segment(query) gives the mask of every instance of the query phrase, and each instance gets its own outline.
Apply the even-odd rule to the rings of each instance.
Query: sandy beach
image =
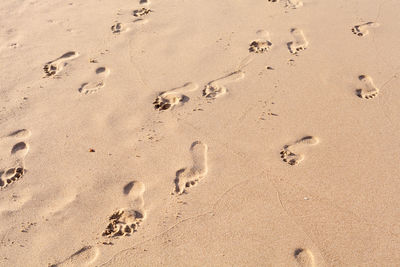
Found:
[[[400,54],[398,50],[400,42],[400,0],[233,0],[229,1],[193,0],[2,0],[0,6],[0,266],[375,266],[400,266]]]

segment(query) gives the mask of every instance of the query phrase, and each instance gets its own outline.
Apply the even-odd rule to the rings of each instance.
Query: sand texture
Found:
[[[223,0],[1,0],[0,8],[0,266],[340,266],[400,266],[400,0]]]

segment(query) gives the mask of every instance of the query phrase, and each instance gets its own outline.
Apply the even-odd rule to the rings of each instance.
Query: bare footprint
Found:
[[[376,28],[380,26],[380,24],[376,22],[368,22],[366,23],[354,26],[352,29],[353,34],[357,35],[357,36],[361,37],[365,36],[369,34],[369,28]]]
[[[134,10],[132,14],[133,14],[133,16],[137,17],[141,17],[146,15],[150,13],[151,12],[153,12],[153,10],[143,7],[143,8],[138,9]]]
[[[315,266],[315,262],[313,253],[309,250],[308,249],[298,248],[300,249],[296,249],[294,253],[294,256],[299,266],[304,267],[313,267]]]
[[[4,155],[3,161],[4,161],[5,168],[0,168],[0,187],[4,188],[22,178],[25,172],[26,173],[24,160],[29,151],[29,145],[25,142],[21,141],[14,144],[11,148],[9,156]],[[23,139],[28,138],[31,134],[30,130],[25,129],[21,129],[11,133],[7,137],[7,139],[4,139],[5,146],[3,149],[10,145],[9,142],[18,139]]]
[[[109,68],[104,67],[100,67],[95,70],[95,76],[97,76],[93,79],[96,80],[91,82],[86,82],[82,84],[78,91],[83,94],[89,94],[98,92],[99,90],[105,86],[105,79],[109,76],[110,72]]]
[[[88,266],[94,263],[97,259],[100,253],[98,247],[86,246],[76,252],[72,255],[61,262],[49,266],[53,267],[72,266]]]
[[[301,150],[308,146],[312,146],[318,144],[319,140],[315,137],[311,136],[305,136],[293,144],[289,145],[285,145],[281,152],[280,153],[282,158],[284,162],[286,162],[290,165],[296,165],[300,163],[300,162],[304,160],[304,155],[297,152],[299,150]]]
[[[175,88],[165,92],[160,93],[157,97],[153,103],[156,110],[165,110],[170,109],[177,105],[181,103],[187,102],[189,99],[186,95],[183,94],[194,91],[198,89],[198,85],[194,83],[187,83],[181,87]]]
[[[47,77],[54,76],[61,72],[61,71],[66,64],[66,61],[69,60],[76,58],[79,56],[79,53],[78,53],[74,51],[71,51],[64,54],[58,58],[52,61],[48,62],[44,65],[43,69]]]
[[[176,174],[175,183],[176,187],[175,191],[179,194],[185,193],[186,188],[196,185],[200,179],[204,178],[208,171],[207,156],[208,146],[200,141],[195,141],[191,146],[190,150],[193,162],[193,164],[191,167],[179,170]]]
[[[288,43],[287,45],[289,49],[289,51],[293,54],[295,54],[308,48],[308,42],[302,30],[294,28],[290,30],[293,37],[294,41]]]
[[[256,32],[259,35],[260,39],[254,40],[251,44],[250,42],[249,52],[258,53],[262,53],[266,52],[270,50],[272,46],[272,42],[270,40],[270,36],[268,32],[264,30],[260,30]]]
[[[124,29],[123,25],[121,24],[123,23],[115,23],[115,24],[111,26],[111,30],[113,34],[120,34]]]
[[[136,232],[141,222],[146,218],[146,214],[143,208],[144,204],[143,195],[145,191],[145,186],[143,182],[134,181],[129,183],[124,187],[123,192],[128,198],[128,207],[119,209],[112,214],[109,218],[109,223],[106,228],[102,235],[107,237],[111,237],[128,236]]]
[[[362,89],[357,89],[356,92],[359,97],[366,99],[371,99],[377,96],[378,95],[380,90],[375,85],[372,78],[370,76],[366,75],[360,75],[359,78],[360,81],[363,82],[364,85]]]
[[[303,6],[303,2],[300,0],[287,0],[286,5],[287,9],[288,8],[296,9],[299,8]]]
[[[212,81],[207,84],[203,90],[203,95],[207,98],[209,98],[214,99],[223,95],[227,93],[226,83],[227,84],[243,79],[245,77],[244,73],[240,70],[229,74],[216,80]]]

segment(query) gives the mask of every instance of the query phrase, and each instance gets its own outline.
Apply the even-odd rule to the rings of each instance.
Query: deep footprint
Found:
[[[191,146],[190,150],[192,158],[193,164],[191,167],[179,170],[176,174],[175,183],[176,187],[175,189],[176,193],[180,194],[185,193],[186,189],[197,184],[200,179],[204,178],[207,174],[208,170],[207,157],[208,146],[200,141],[195,141]]]
[[[170,109],[179,104],[182,104],[188,101],[190,99],[184,94],[186,93],[194,91],[198,89],[198,85],[193,83],[186,83],[184,86],[160,93],[157,97],[153,103],[155,109],[158,110],[166,110]]]
[[[44,65],[43,69],[47,77],[54,76],[61,72],[66,63],[64,62],[78,57],[79,55],[78,53],[74,51],[71,51],[64,54],[58,58],[52,61],[48,62]]]
[[[108,237],[112,237],[129,236],[135,232],[136,232],[139,226],[146,216],[145,210],[143,209],[144,203],[143,199],[143,195],[145,191],[145,187],[144,183],[136,181],[132,181],[126,185],[123,189],[123,193],[127,195],[129,208],[125,208],[119,209],[112,214],[109,218],[109,222],[105,230],[101,235]]]
[[[297,150],[302,149],[308,146],[312,146],[318,144],[319,140],[315,137],[311,136],[305,136],[293,144],[289,145],[285,145],[281,152],[280,152],[282,160],[290,165],[296,165],[300,163],[300,162],[304,160],[304,155],[297,152]]]
[[[227,84],[243,79],[245,76],[243,72],[239,70],[228,75],[208,83],[203,90],[203,95],[204,97],[214,99],[224,95],[228,92],[226,85]]]
[[[362,89],[358,89],[356,90],[356,94],[360,97],[366,99],[370,99],[374,98],[378,95],[380,90],[375,85],[372,78],[370,76],[366,75],[361,75],[360,74],[359,79],[364,85]]]

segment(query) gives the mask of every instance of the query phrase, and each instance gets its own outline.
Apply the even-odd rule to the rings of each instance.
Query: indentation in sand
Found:
[[[319,143],[319,141],[316,137],[310,136],[306,136],[290,145],[285,145],[281,152],[280,153],[282,158],[284,162],[286,162],[290,165],[296,165],[303,161],[305,156],[304,155],[299,153],[299,149],[300,151],[309,146],[311,146],[315,145]]]
[[[105,79],[109,76],[110,72],[109,68],[104,67],[100,67],[95,70],[94,76],[92,81],[83,83],[79,89],[77,90],[81,93],[84,94],[90,94],[98,92],[99,90],[105,86]]]
[[[128,196],[128,207],[119,209],[112,214],[109,218],[109,223],[106,228],[102,235],[108,237],[130,236],[132,234],[137,231],[140,224],[146,217],[146,213],[143,207],[144,205],[143,195],[145,191],[145,187],[144,183],[137,181],[132,181],[126,185],[123,189],[123,193]]]
[[[291,33],[294,40],[295,41],[290,42],[287,44],[290,52],[293,54],[295,54],[306,49],[307,49],[309,43],[308,42],[302,30],[296,28],[292,28],[294,29],[291,29]]]
[[[240,70],[229,74],[216,80],[212,81],[207,84],[203,90],[203,95],[204,97],[214,99],[219,97],[227,93],[228,89],[227,91],[226,85],[230,83],[235,82],[244,78],[245,77],[244,73]]]
[[[294,255],[295,258],[299,266],[304,267],[313,267],[315,266],[315,262],[313,253],[309,250],[307,249],[299,248],[295,250]]]
[[[156,110],[165,110],[170,109],[179,104],[182,104],[188,101],[190,99],[184,94],[186,93],[194,91],[198,89],[198,85],[194,83],[187,83],[181,87],[175,88],[165,92],[160,93],[157,97],[153,103]]]
[[[353,34],[357,35],[357,36],[361,37],[365,36],[369,34],[369,29],[372,28],[376,28],[380,26],[380,24],[376,22],[368,22],[363,24],[357,25],[355,25],[352,29]]]
[[[177,171],[175,181],[176,188],[175,190],[179,195],[185,192],[187,188],[193,186],[197,184],[199,180],[205,177],[208,171],[207,156],[208,146],[200,141],[195,141],[191,146],[190,151],[192,158],[193,163],[191,167],[185,168]]]
[[[359,97],[366,99],[371,99],[377,96],[378,95],[380,90],[375,85],[372,78],[370,76],[366,75],[361,75],[360,74],[359,79],[363,84],[363,88],[361,89],[357,89],[356,92]]]
[[[51,265],[51,267],[75,266],[88,266],[94,263],[97,259],[100,253],[99,248],[97,247],[89,246],[85,246],[67,258],[63,261],[62,262]]]
[[[58,58],[54,60],[48,62],[44,65],[43,69],[47,77],[54,76],[60,73],[65,65],[66,65],[66,61],[71,60],[78,57],[79,55],[80,54],[74,51],[71,51],[64,54]]]

